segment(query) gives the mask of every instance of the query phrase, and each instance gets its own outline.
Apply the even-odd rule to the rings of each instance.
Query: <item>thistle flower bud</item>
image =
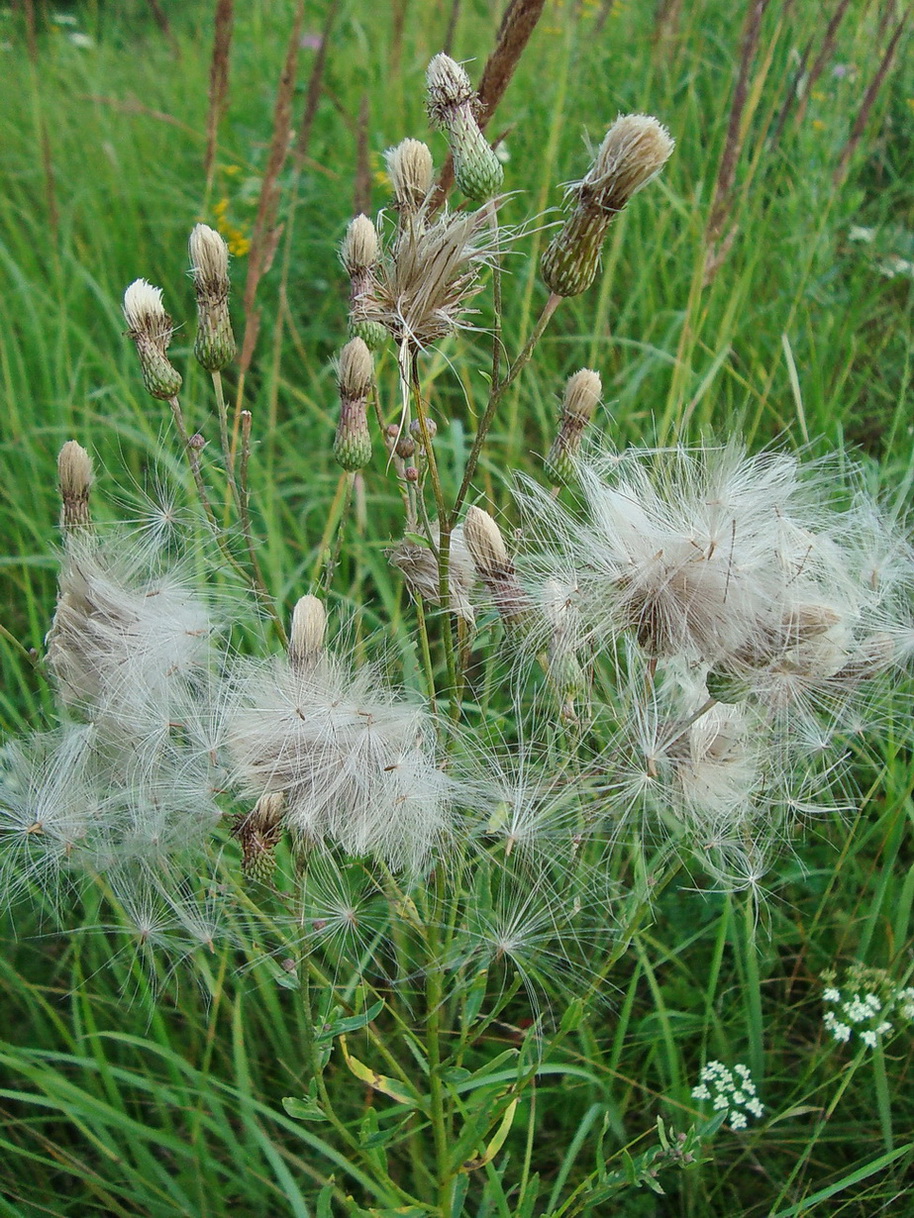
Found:
[[[544,255],[541,268],[544,282],[554,294],[565,298],[586,291],[595,278],[605,235],[612,218],[625,207],[631,197],[660,172],[674,149],[674,141],[657,119],[646,115],[619,116],[609,130],[588,173],[583,180],[571,186],[567,193],[573,208],[563,227],[552,240]]]
[[[423,142],[412,139],[405,139],[401,143],[385,152],[385,159],[395,198],[395,206],[402,220],[418,212],[431,190],[433,179],[433,164],[431,151]]]
[[[89,454],[74,439],[65,443],[58,456],[58,466],[59,486],[62,504],[61,527],[66,532],[89,528],[91,524],[89,500],[93,477],[92,463]]]
[[[574,473],[573,461],[579,449],[583,430],[591,419],[601,396],[602,388],[601,379],[597,373],[588,369],[582,369],[570,377],[566,385],[560,418],[559,429],[545,462],[546,471],[555,485],[564,485],[571,481]]]
[[[467,197],[478,202],[486,201],[498,192],[503,182],[503,167],[479,127],[475,114],[478,98],[464,69],[447,55],[440,53],[429,62],[426,76],[428,113],[433,123],[445,129],[453,158],[455,182]]]
[[[162,290],[139,278],[127,288],[124,296],[123,310],[128,326],[128,335],[135,343],[140,361],[145,389],[154,397],[165,400],[175,397],[181,389],[182,377],[169,361],[166,353],[173,331],[172,320],[161,305]]]
[[[281,837],[283,816],[285,811],[285,796],[283,792],[272,792],[261,796],[250,813],[240,815],[236,820],[232,830],[242,849],[242,871],[249,879],[261,883],[270,883],[274,865],[273,852]]]
[[[500,615],[507,621],[513,621],[521,616],[527,607],[526,598],[516,579],[514,566],[509,556],[500,530],[494,519],[485,510],[471,506],[464,522],[464,538],[478,574],[489,590]]]
[[[341,467],[350,472],[363,468],[371,459],[371,441],[367,419],[367,399],[371,389],[373,368],[370,351],[362,338],[354,337],[342,350],[339,361],[338,382],[341,404],[340,417],[333,446],[334,456]]]
[[[322,653],[326,634],[326,613],[322,601],[311,595],[306,595],[298,600],[293,611],[288,651],[290,664],[294,670],[303,671],[312,666]]]
[[[366,215],[359,215],[350,222],[340,250],[340,257],[350,279],[350,300],[349,331],[351,338],[360,337],[371,350],[377,350],[383,343],[386,336],[386,329],[378,322],[367,318],[365,310],[365,298],[370,293],[374,280],[374,270],[379,261],[380,249],[377,232],[371,220]]]
[[[204,224],[197,224],[190,233],[188,249],[198,308],[198,330],[194,347],[194,355],[203,368],[211,372],[219,371],[234,359],[236,348],[228,307],[230,284],[228,269],[229,250],[224,238],[215,230]]]

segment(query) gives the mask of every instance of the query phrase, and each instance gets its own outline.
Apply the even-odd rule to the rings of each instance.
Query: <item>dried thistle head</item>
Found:
[[[566,484],[573,479],[573,461],[579,450],[583,431],[593,415],[602,393],[602,384],[599,374],[589,369],[582,369],[567,380],[558,431],[546,460],[546,470],[556,486]]]
[[[667,130],[657,119],[646,115],[628,115],[619,117],[606,134],[591,168],[582,180],[570,186],[566,194],[572,210],[561,230],[553,238],[543,257],[541,269],[544,281],[554,295],[569,297],[585,291],[595,278],[606,232],[611,221],[626,205],[632,196],[660,172],[673,150],[674,143]]]
[[[128,327],[128,335],[135,343],[140,361],[144,384],[148,392],[154,397],[165,400],[175,397],[181,389],[182,377],[166,357],[173,332],[173,323],[161,303],[162,289],[154,286],[144,279],[137,279],[126,290],[123,302],[123,311]]]
[[[481,202],[492,198],[500,190],[503,180],[503,168],[497,156],[486,140],[477,121],[478,98],[464,69],[446,54],[440,53],[430,61],[427,71],[427,107],[431,121],[446,131],[453,159],[455,182],[468,198]]]
[[[372,387],[373,365],[370,351],[361,337],[354,337],[346,344],[340,355],[338,373],[338,385],[340,397],[340,415],[333,448],[335,458],[342,468],[350,472],[363,468],[371,459],[371,440],[367,419],[367,400]]]
[[[468,510],[464,523],[464,533],[466,544],[478,573],[491,594],[500,615],[508,622],[522,617],[529,607],[526,597],[517,580],[514,564],[510,558],[499,527],[491,515],[484,510],[474,506]]]
[[[487,212],[445,213],[426,226],[427,213],[424,208],[413,223],[401,230],[393,246],[378,263],[372,285],[361,298],[364,318],[383,326],[399,343],[406,342],[419,348],[445,337],[464,324],[469,301],[479,289],[479,268],[490,263],[496,253],[495,238]]]
[[[59,486],[62,504],[61,526],[66,534],[91,527],[89,500],[93,477],[92,461],[86,450],[74,440],[65,443],[58,456],[58,468]]]
[[[431,604],[441,604],[440,569],[436,550],[440,543],[440,533],[437,523],[432,524],[432,540],[435,547],[407,537],[402,540],[387,553],[389,562],[402,572],[408,591],[414,596],[420,596]],[[476,569],[464,538],[463,524],[456,526],[451,533],[448,570],[449,604],[451,612],[472,624],[475,619],[470,597],[476,578]]]
[[[194,356],[205,370],[212,372],[222,370],[234,357],[236,349],[228,308],[230,285],[228,270],[229,250],[224,238],[215,230],[204,224],[197,224],[190,233],[188,250],[198,309],[198,330],[194,348]]]
[[[413,139],[404,139],[401,143],[385,152],[385,160],[394,191],[395,206],[400,216],[402,224],[407,217],[414,215],[421,209],[431,190],[433,182],[433,164],[431,151],[423,142]]]

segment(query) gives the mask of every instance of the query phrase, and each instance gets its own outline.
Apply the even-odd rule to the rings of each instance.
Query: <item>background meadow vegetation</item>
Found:
[[[550,0],[488,132],[504,136],[509,225],[554,209],[618,111],[656,113],[678,141],[666,173],[614,223],[596,285],[560,309],[533,361],[504,400],[476,479],[477,502],[507,510],[510,470],[540,471],[565,377],[584,365],[601,371],[605,402],[595,425],[619,446],[744,436],[752,450],[773,442],[822,454],[849,448],[893,502],[904,503],[914,475],[911,320],[914,267],[914,77],[904,5],[884,0],[639,3]],[[191,0],[176,6],[98,1],[0,10],[0,438],[2,610],[0,724],[9,735],[46,720],[52,703],[39,658],[54,606],[57,559],[56,452],[74,436],[96,456],[100,511],[115,520],[159,480],[186,481],[167,408],[144,394],[119,306],[125,286],[141,275],[160,285],[178,325],[194,317],[184,246],[194,222],[218,226],[232,245],[236,328],[274,139],[277,89],[297,8],[281,0],[236,5],[224,113],[207,173],[214,4]],[[760,1089],[766,1116],[743,1133],[721,1131],[700,1167],[663,1178],[666,1196],[633,1189],[602,1211],[628,1215],[911,1214],[914,1108],[908,1031],[875,1052],[836,1044],[823,1025],[822,971],[860,961],[910,984],[913,888],[911,715],[887,709],[879,733],[854,745],[855,813],[820,822],[788,844],[762,903],[683,882],[665,891],[613,972],[605,1006],[545,1059],[532,1108],[521,1108],[499,1157],[541,1180],[535,1212],[545,1214],[601,1161],[650,1146],[657,1115],[684,1129],[697,1114],[691,1091],[705,1059],[747,1062]],[[208,957],[202,986],[166,966],[152,972],[112,934],[53,933],[33,902],[0,913],[0,1215],[147,1215],[153,1218],[345,1213],[352,1169],[316,1126],[287,1116],[281,1098],[306,1091],[296,994],[229,947]],[[382,151],[408,135],[429,140],[440,164],[445,139],[427,134],[423,85],[426,62],[445,45],[477,81],[504,6],[479,0],[310,1],[304,5],[291,102],[292,151],[275,178],[276,254],[256,289],[262,323],[243,391],[254,421],[253,507],[267,583],[287,611],[322,567],[341,482],[330,452],[338,402],[331,359],[346,337],[346,288],[336,249],[352,214],[387,203]],[[334,596],[410,656],[407,599],[383,552],[399,529],[399,498],[377,451],[345,524]],[[485,399],[490,349],[471,334],[447,339],[426,370],[441,425],[437,460],[453,494]],[[503,336],[509,352],[521,347],[547,294],[536,272],[546,234],[534,223],[506,260]],[[188,424],[210,437],[215,426],[204,375],[187,360],[193,332],[185,325],[171,351],[186,374]],[[350,1091],[353,1123],[372,1100],[339,1063],[328,1085]],[[390,353],[377,368],[381,399],[397,402],[397,363]],[[473,1182],[466,1213],[512,1213]],[[510,1021],[492,1030],[493,1042],[516,1043]],[[96,925],[99,911],[80,906],[73,922]],[[226,883],[239,868],[227,846]],[[515,1025],[530,1017],[520,992]]]

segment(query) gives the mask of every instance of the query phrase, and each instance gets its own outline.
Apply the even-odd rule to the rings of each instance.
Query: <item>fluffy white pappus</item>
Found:
[[[574,855],[584,838],[593,831],[593,792],[582,774],[579,761],[560,740],[550,747],[541,733],[534,710],[532,723],[525,709],[517,711],[518,737],[510,739],[497,735],[493,741],[465,728],[458,732],[458,747],[450,768],[457,808],[466,810],[462,831],[485,847],[500,841],[506,858],[515,851],[524,854]]]
[[[585,510],[574,514],[527,482],[521,492],[533,533],[575,560],[582,609],[596,643],[631,630],[647,653],[655,657],[680,656],[712,664],[752,646],[754,639],[774,633],[787,615],[802,576],[782,565],[783,523],[795,510],[802,515],[813,498],[801,480],[798,462],[790,455],[769,453],[751,457],[733,444],[722,449],[630,451],[614,457],[580,460],[576,466]]]
[[[117,539],[104,543],[82,538],[67,546],[60,578],[57,608],[48,639],[48,658],[63,704],[79,708],[100,723],[105,719],[114,734],[148,731],[151,722],[167,722],[171,717],[170,703],[177,686],[207,661],[215,628],[210,609],[178,567],[167,565],[160,571],[147,547],[133,548]]]
[[[422,704],[386,688],[368,667],[352,672],[341,658],[325,652],[313,663],[296,670],[284,656],[267,665],[250,665],[236,680],[237,704],[229,726],[229,746],[236,784],[255,800],[265,793],[284,792],[286,799],[284,821],[302,845],[331,841],[354,855],[377,854],[396,869],[419,869],[449,824],[448,780],[438,765],[430,716]]]
[[[99,794],[92,773],[92,727],[69,724],[55,731],[5,745],[0,756],[0,891],[8,902],[28,892],[55,908],[82,872],[93,869],[109,829],[98,809]]]

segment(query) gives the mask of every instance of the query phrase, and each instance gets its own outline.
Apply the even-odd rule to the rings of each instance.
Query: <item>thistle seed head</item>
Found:
[[[376,266],[379,256],[379,245],[377,233],[373,223],[365,214],[360,214],[350,222],[340,250],[340,257],[350,278],[369,272]]]
[[[590,286],[596,275],[603,243],[609,223],[625,206],[633,195],[660,172],[673,150],[674,142],[667,131],[657,119],[644,115],[619,116],[609,130],[590,169],[582,181],[572,184],[567,193],[572,210],[561,230],[555,236],[544,254],[541,268],[544,281],[554,294],[564,297],[580,294]]]
[[[455,182],[468,198],[480,202],[490,199],[500,190],[503,180],[503,167],[479,127],[476,117],[478,98],[464,69],[442,52],[432,59],[427,70],[427,106],[431,121],[446,130],[453,159]]]
[[[509,556],[500,530],[494,519],[485,510],[472,506],[468,511],[464,523],[464,534],[467,546],[478,574],[487,587],[501,616],[508,622],[521,617],[528,607],[526,598],[517,581],[514,566]]]
[[[588,369],[582,369],[570,377],[566,385],[558,432],[546,460],[546,469],[553,482],[558,485],[565,485],[574,478],[574,459],[579,451],[582,434],[587,424],[592,418],[602,392],[602,384],[598,373]]]
[[[140,361],[145,389],[154,397],[164,400],[174,398],[181,389],[182,377],[169,361],[166,354],[173,332],[173,323],[161,303],[162,289],[155,287],[144,279],[138,279],[129,286],[124,294],[123,311],[128,327],[128,335],[135,343]]]
[[[402,573],[408,590],[412,596],[419,596],[432,604],[441,604],[440,571],[436,550],[441,541],[437,522],[431,526],[435,548],[406,537],[388,552],[388,561]],[[463,524],[456,526],[451,533],[448,570],[450,611],[472,624],[475,619],[470,597],[476,578],[476,569],[466,544]]]
[[[591,168],[578,187],[572,189],[581,204],[590,209],[599,209],[610,214],[617,214],[638,191],[660,172],[671,155],[675,144],[667,129],[655,117],[638,114],[620,116],[608,130]]]
[[[402,220],[418,212],[430,193],[433,181],[433,164],[431,151],[425,144],[414,139],[405,139],[401,143],[385,152],[385,158],[395,197],[395,206]]]
[[[373,378],[373,360],[366,344],[361,338],[353,338],[343,348],[340,354],[338,369],[338,387],[341,398],[350,400],[367,398],[370,392]]]
[[[349,341],[341,352],[338,370],[338,384],[341,404],[340,415],[333,447],[335,459],[342,468],[350,472],[362,469],[371,460],[371,440],[367,417],[367,399],[371,389],[373,370],[371,355],[365,342],[357,336]]]
[[[323,652],[326,632],[326,612],[322,602],[312,595],[307,595],[299,599],[293,611],[288,649],[290,665],[295,671],[303,671],[315,663]]]
[[[91,524],[89,501],[93,477],[92,463],[89,454],[74,439],[65,443],[58,456],[58,466],[59,486],[62,504],[61,527],[66,532],[89,528]]]
[[[236,347],[228,307],[230,284],[228,269],[229,250],[224,238],[215,230],[204,224],[197,224],[190,234],[188,249],[198,308],[198,329],[194,349],[195,358],[208,372],[220,371],[235,357]]]

